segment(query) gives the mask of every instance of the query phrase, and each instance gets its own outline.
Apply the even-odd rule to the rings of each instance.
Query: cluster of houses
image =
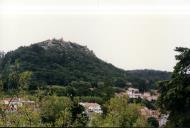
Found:
[[[154,93],[147,92],[141,93],[140,94],[139,89],[133,88],[128,88],[127,93],[127,94],[129,97],[130,98],[136,98],[136,99],[138,98],[145,99],[149,101],[155,101],[158,99],[159,93],[158,95],[157,91],[154,90]],[[157,110],[153,110],[146,108],[148,107],[143,107],[140,111],[142,115],[146,117],[146,118],[153,117],[157,119],[159,123],[160,128],[161,127],[165,125],[167,121],[169,115],[163,114],[162,114]]]
[[[157,100],[159,95],[156,90],[153,90],[151,94],[151,92],[148,92],[140,93],[139,89],[133,88],[131,88],[131,87],[127,89],[126,92],[124,92],[116,94],[117,95],[119,96],[124,95],[128,95],[129,98],[139,99],[138,98],[144,99],[150,101],[155,101]],[[165,125],[167,121],[169,115],[162,114],[157,110],[153,110],[146,108],[148,107],[142,107],[140,111],[143,116],[148,119],[149,117],[153,117],[157,119],[159,123],[160,128],[161,127]]]
[[[18,110],[18,108],[24,105],[29,105],[34,107],[35,106],[35,102],[33,101],[27,100],[20,98],[3,98],[5,99],[0,100],[0,104],[2,104],[1,108],[9,112],[14,112]],[[140,89],[132,88],[128,88],[128,90],[124,93],[120,93],[116,95],[126,95],[126,93],[129,97],[130,98],[140,98],[148,100],[148,101],[157,100],[157,99],[159,95],[156,91],[154,94],[153,94],[149,92],[140,93],[139,90]],[[156,118],[158,120],[159,124],[160,127],[166,124],[168,116],[169,115],[164,115],[159,112],[160,111],[148,109],[147,107],[144,107],[140,109],[141,114],[147,118],[152,117]],[[103,112],[100,105],[98,103],[80,102],[79,104],[85,108],[84,114],[85,112],[89,118],[91,118],[93,113],[97,113],[102,114]]]
[[[157,99],[159,95],[154,89],[154,94],[149,92],[140,93],[139,90],[140,89],[133,88],[129,87],[131,88],[128,88],[127,93],[130,99],[131,98],[139,98],[149,100],[147,101],[157,100]]]
[[[154,95],[148,92],[142,93],[139,92],[139,89],[133,88],[128,88],[128,89],[124,94],[127,94],[129,97],[130,98],[138,98],[147,99],[148,101],[157,100],[158,96],[158,93],[155,93]],[[100,105],[97,103],[96,103],[80,102],[79,104],[83,106],[85,109],[85,114],[86,112],[88,116],[89,115],[92,113],[101,113],[99,114],[103,113],[103,112]],[[142,113],[144,113],[146,115],[152,115],[156,117],[158,115],[156,111],[154,110],[149,111],[148,108],[144,108],[142,111]],[[120,93],[119,95],[123,95],[123,94],[122,92],[122,94]]]
[[[126,92],[121,93],[117,94],[119,96],[128,94],[129,98],[136,98],[136,99],[138,98],[145,99],[149,101],[157,100],[157,99],[159,95],[155,90],[154,93],[147,92],[141,93],[140,94],[139,89],[133,88],[128,88]],[[157,119],[159,123],[160,128],[161,127],[165,125],[167,121],[169,115],[166,115],[162,114],[157,110],[153,110],[146,108],[148,107],[144,107],[140,109],[140,113],[146,118],[148,119],[149,117],[153,117]],[[79,104],[82,105],[85,109],[85,113],[89,116],[87,117],[91,117],[92,115],[92,113],[97,113],[102,114],[103,112],[100,105],[97,103],[80,102]]]
[[[35,102],[34,101],[26,100],[21,98],[17,98],[16,97],[12,98],[5,98],[1,100],[0,101],[1,106],[2,104],[1,108],[6,111],[9,112],[14,112],[18,110],[18,108],[24,105],[28,105],[32,107],[36,106],[35,105]]]
[[[165,125],[167,122],[167,121],[169,114],[165,115],[167,114],[161,114],[159,111],[155,110],[148,109],[147,107],[144,107],[140,109],[141,115],[142,115],[148,119],[150,117],[155,117],[153,118],[157,119],[158,123],[159,121],[159,126],[161,127]]]
[[[149,109],[146,107],[144,107],[140,109],[141,114],[147,118],[149,117],[153,117],[157,119],[159,118],[160,113],[158,111]]]

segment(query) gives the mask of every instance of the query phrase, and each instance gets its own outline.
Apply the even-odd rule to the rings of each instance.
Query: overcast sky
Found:
[[[67,41],[69,40],[83,45],[87,45],[98,57],[116,66],[127,70],[136,69],[146,69],[144,68],[172,71],[176,62],[174,57],[176,53],[173,51],[176,46],[190,47],[190,0],[0,0],[0,50],[8,51],[13,50],[20,46],[29,44],[53,38],[62,38]]]

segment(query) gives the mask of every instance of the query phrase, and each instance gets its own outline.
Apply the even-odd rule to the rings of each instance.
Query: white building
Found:
[[[167,114],[162,114],[159,120],[159,127],[165,126],[168,120],[169,114],[165,115]]]
[[[1,103],[7,105],[9,104],[9,106],[22,106],[21,99],[19,98],[3,98],[5,99],[1,100]]]
[[[128,88],[127,93],[130,99],[131,98],[140,98],[141,97],[141,93],[139,93],[139,89],[133,88]]]
[[[91,114],[92,113],[97,113],[102,114],[103,112],[100,105],[97,103],[93,103],[83,102],[78,103],[85,108],[85,112],[89,117]]]
[[[22,106],[25,105],[33,105],[36,103],[34,101],[26,100],[24,100],[20,98],[5,98],[1,100],[0,99],[0,103],[7,106],[7,107],[4,108],[5,110],[10,111],[17,111],[17,108]]]

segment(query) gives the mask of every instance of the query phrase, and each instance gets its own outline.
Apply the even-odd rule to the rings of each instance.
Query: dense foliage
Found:
[[[40,116],[38,111],[34,111],[34,109],[28,106],[19,107],[19,108],[17,112],[13,112],[9,113],[4,111],[1,109],[3,106],[4,105],[0,104],[0,127],[25,127],[29,126],[27,127],[36,126],[42,126],[40,122]]]
[[[161,95],[158,102],[159,106],[163,112],[168,113],[169,113],[169,120],[167,125],[170,127],[190,127],[190,80],[190,49],[186,48],[178,47],[174,50],[180,53],[176,57],[177,63],[172,74],[172,79],[168,81],[164,81],[159,83],[159,90],[161,94]]]
[[[147,121],[149,125],[150,126],[155,128],[159,127],[159,123],[156,118],[152,117],[149,117],[147,120]]]
[[[5,55],[5,53],[1,51],[0,52],[0,66],[2,62]]]
[[[147,127],[148,125],[144,117],[142,116],[141,115],[139,109],[140,111],[141,106],[137,104],[129,104],[128,101],[128,97],[126,96],[117,96],[113,98],[112,98],[105,104],[104,108],[106,112],[105,115],[95,115],[90,123],[90,126],[97,127]]]
[[[149,70],[146,69],[142,70],[133,70],[127,71],[127,76],[129,76],[128,80],[133,83],[133,86],[137,88],[141,91],[146,91],[152,89],[156,89],[156,82],[162,80],[169,80],[171,77],[171,73],[169,72],[163,71],[153,70]]]
[[[41,103],[41,109],[40,113],[42,121],[44,124],[48,124],[51,126],[67,127],[76,126],[74,127],[78,126],[82,127],[86,126],[88,119],[89,118],[85,115],[87,114],[82,113],[84,110],[84,108],[77,103],[76,103],[69,98],[68,97],[64,97],[48,96],[47,98],[43,99],[43,101]]]
[[[86,48],[77,44],[69,42],[65,42],[61,40],[57,40],[53,39],[54,40],[49,40],[36,44],[34,44],[28,47],[20,47],[15,51],[7,53],[4,58],[1,66],[3,70],[2,73],[6,78],[10,66],[14,64],[17,59],[20,61],[20,72],[27,71],[33,71],[33,78],[34,84],[43,83],[47,85],[66,85],[73,81],[85,81],[92,82],[103,81],[108,78],[113,79],[119,77],[124,78],[125,72],[97,58],[93,53],[93,52]]]
[[[114,86],[120,88],[124,88],[129,86],[133,86],[138,88],[143,91],[155,88],[155,82],[158,80],[165,80],[169,79],[170,74],[166,72],[156,71],[150,70],[126,71],[119,69],[115,67],[111,64],[105,62],[96,57],[93,52],[86,47],[74,43],[68,42],[61,40],[51,39],[53,40],[48,40],[38,43],[32,45],[27,47],[21,47],[14,51],[9,52],[4,56],[0,65],[0,73],[5,85],[5,89],[9,87],[8,78],[11,73],[12,67],[14,67],[16,61],[19,61],[20,65],[18,71],[20,73],[27,71],[32,73],[31,80],[29,86],[29,90],[35,90],[42,86],[52,85],[67,86],[76,92],[76,95],[92,95],[88,88],[95,88],[100,87],[99,90],[108,85],[103,83],[109,83],[109,89]],[[74,85],[74,83],[78,82],[81,81],[78,85]],[[82,90],[82,87],[85,92],[77,92]],[[104,95],[103,93],[99,95]],[[126,84],[131,83],[133,84]]]
[[[78,101],[74,101],[67,97],[47,96],[48,97],[44,97],[39,103],[37,96],[33,98],[36,99],[36,106],[19,106],[16,112],[7,112],[2,109],[3,108],[7,106],[5,105],[0,103],[0,127],[4,126],[15,127],[42,127],[70,127],[83,127],[87,126],[88,121],[88,117],[87,116],[84,112],[84,108],[78,104]]]

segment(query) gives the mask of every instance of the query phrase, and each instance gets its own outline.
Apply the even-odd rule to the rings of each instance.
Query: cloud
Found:
[[[179,3],[179,0],[159,0],[155,0],[152,2],[153,0],[101,0],[91,0],[89,3],[89,0],[76,0],[78,1],[70,0],[57,0],[56,2],[53,0],[38,1],[34,0],[19,0],[15,2],[14,0],[6,0],[8,1],[1,2],[0,5],[1,14],[190,14],[190,3],[182,0]]]

